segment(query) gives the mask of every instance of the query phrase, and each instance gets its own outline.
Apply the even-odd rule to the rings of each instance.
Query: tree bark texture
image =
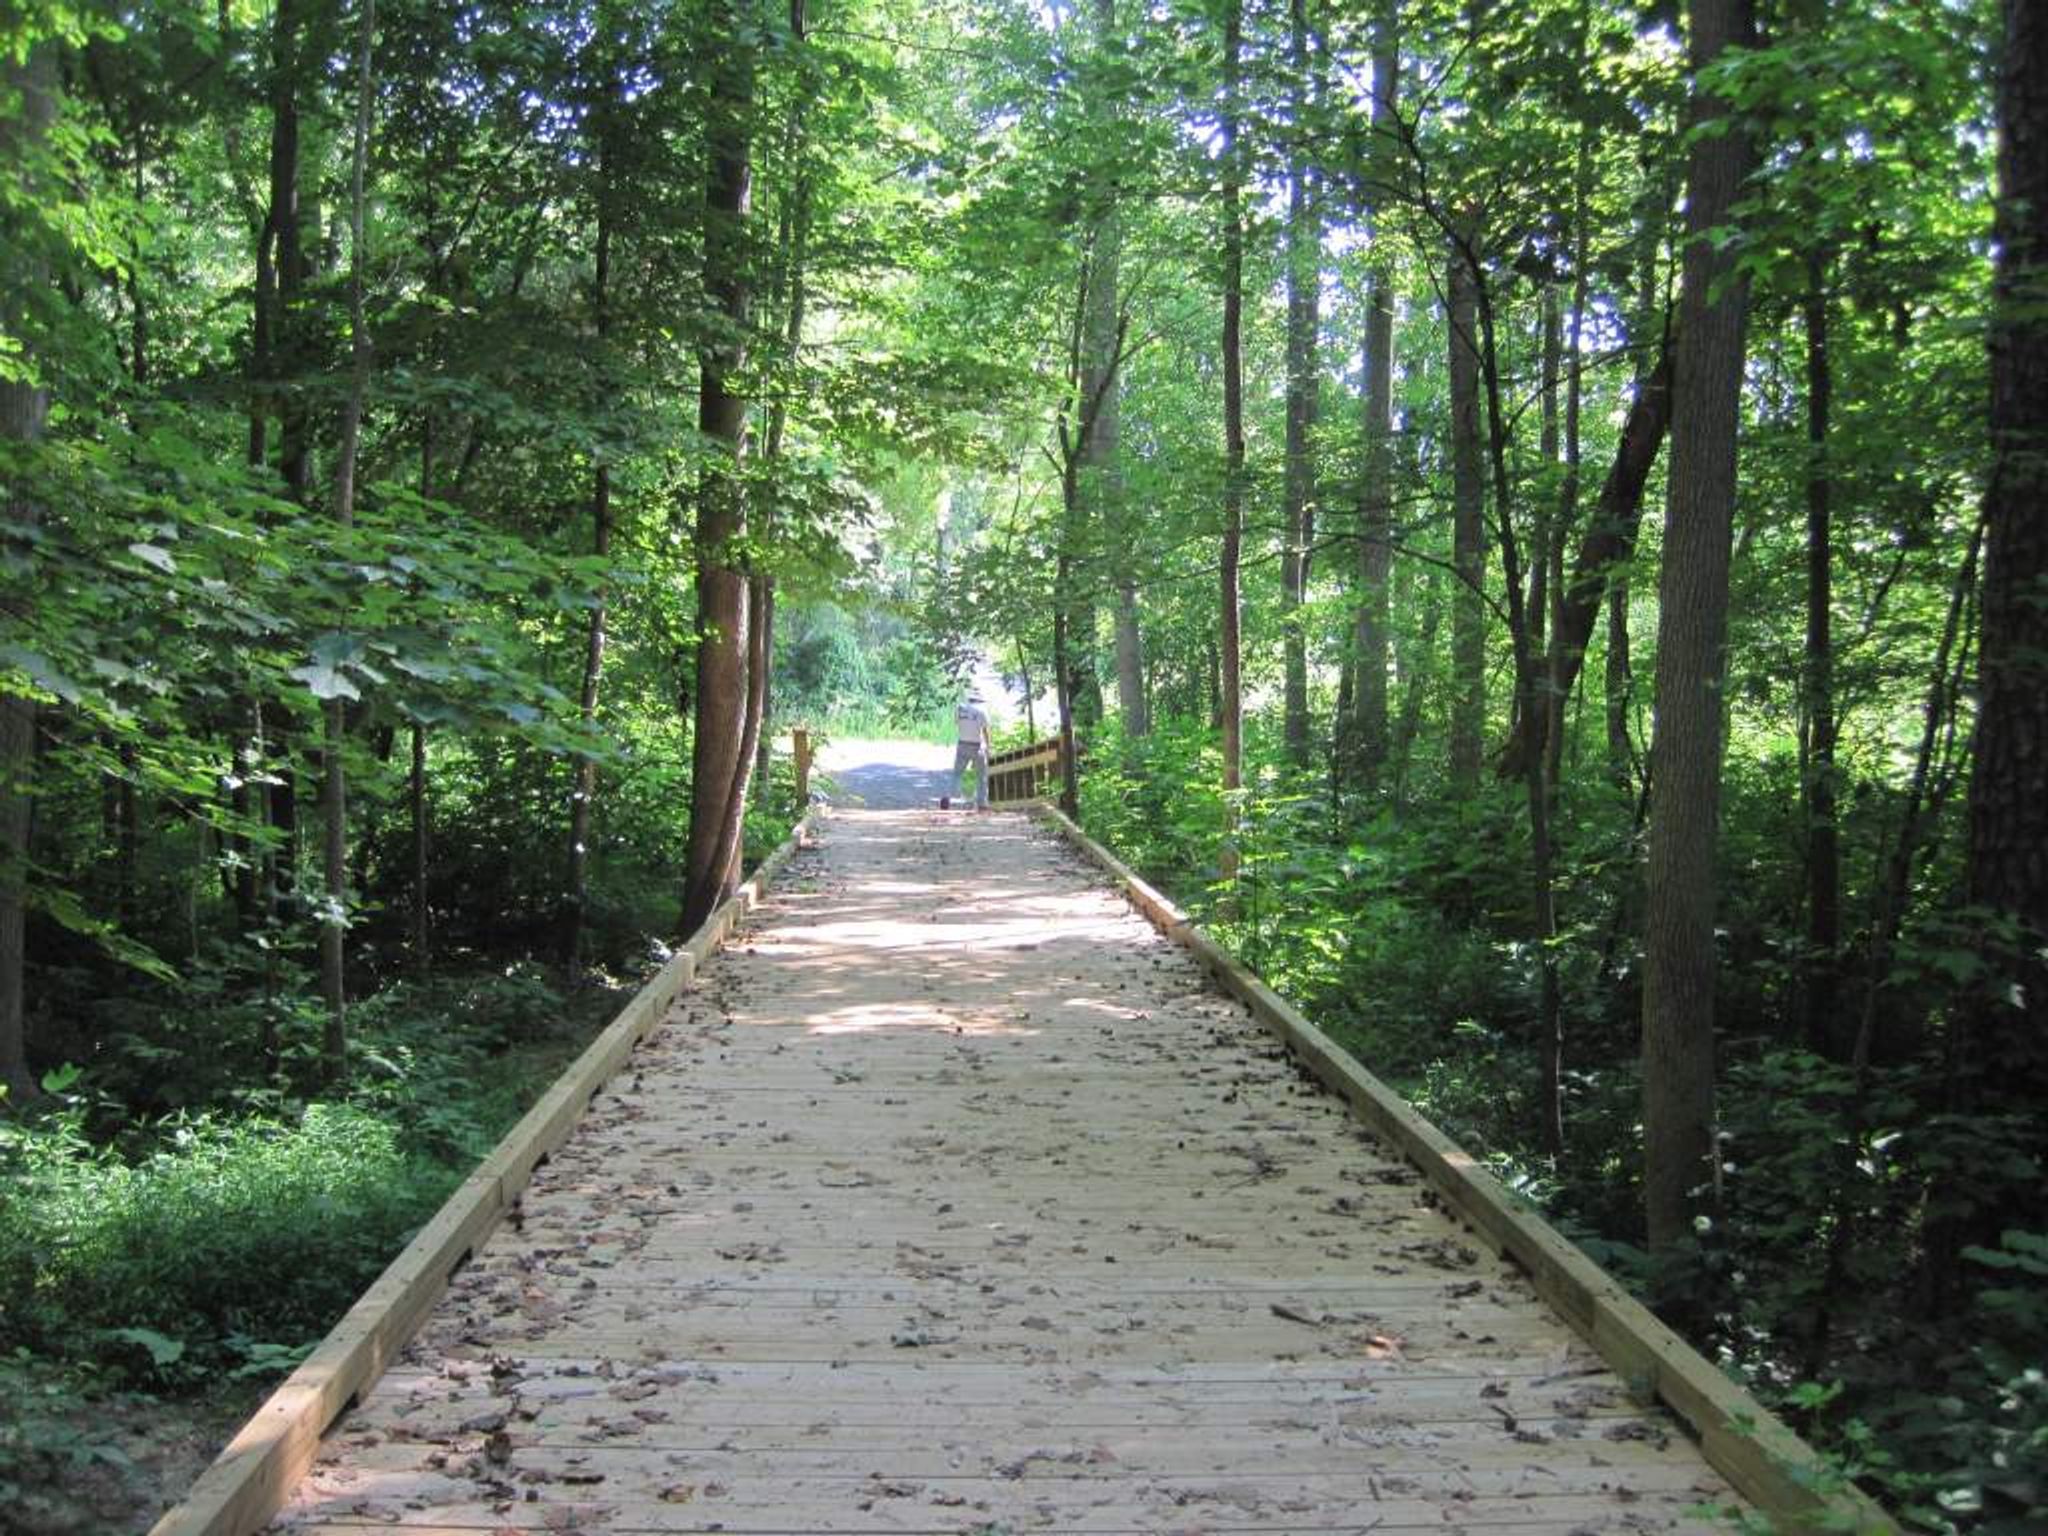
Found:
[[[705,289],[715,311],[716,330],[700,346],[699,428],[713,455],[701,476],[694,542],[697,606],[691,804],[681,921],[682,933],[693,933],[727,894],[729,853],[744,814],[745,766],[741,754],[748,706],[749,588],[734,547],[745,530],[745,495],[739,472],[745,452],[746,401],[735,392],[735,376],[744,364],[743,338],[749,314],[746,226],[751,202],[750,126],[754,91],[754,48],[745,38],[752,28],[741,0],[720,0],[707,61],[712,77],[707,127],[709,168],[705,197]]]
[[[1967,891],[1969,899],[1996,928],[1986,945],[1995,982],[1963,1013],[1950,1047],[1954,1106],[1959,1113],[2012,1116],[2030,1127],[2031,1151],[2044,1152],[2040,1106],[2048,1088],[2048,1047],[2040,1023],[2048,1013],[2048,865],[2048,770],[2048,6],[2037,0],[2003,0],[2004,44],[1997,87],[1998,141],[1997,262],[1990,333],[1992,466],[1985,502],[1985,545],[1973,766],[1968,795]],[[1995,1242],[1998,1226],[2010,1223],[1996,1203],[2010,1184],[1992,1181],[1973,1199],[1978,1208],[1929,1235],[1929,1264],[1938,1266],[1967,1242]]]
[[[411,910],[409,914],[410,961],[414,970],[423,977],[431,968],[430,850],[431,842],[427,727],[416,721],[410,728],[410,758],[408,780]]]
[[[1495,530],[1501,559],[1518,714],[1525,722],[1543,719],[1545,672],[1536,646],[1539,630],[1534,615],[1540,562],[1533,559],[1525,580],[1523,549],[1517,528],[1509,454],[1510,427],[1503,389],[1499,323],[1492,293],[1474,251],[1462,245],[1455,259],[1470,275],[1479,329],[1477,338],[1486,405],[1487,457],[1491,472]],[[1539,974],[1538,1052],[1541,1067],[1537,1107],[1539,1144],[1554,1158],[1563,1152],[1562,1088],[1563,1028],[1561,988],[1557,968],[1554,858],[1551,825],[1552,792],[1546,776],[1547,756],[1540,751],[1528,754],[1523,773],[1530,842],[1531,917]]]
[[[2037,0],[2004,0],[2005,45],[1998,85],[1999,135],[1998,261],[1991,340],[1993,466],[1987,496],[1977,724],[1969,807],[1969,889],[1972,900],[2021,921],[2035,943],[2048,931],[2048,797],[2040,789],[2048,779],[2048,523],[2048,10]]]
[[[1118,367],[1125,334],[1120,308],[1121,225],[1116,207],[1107,203],[1099,214],[1091,242],[1083,304],[1079,390],[1081,396],[1077,515],[1073,532],[1077,547],[1091,541],[1088,530],[1111,543],[1118,572],[1115,618],[1115,664],[1119,706],[1128,734],[1144,735],[1145,701],[1136,603],[1126,606],[1122,593],[1135,587],[1129,572],[1129,549],[1136,531],[1125,527],[1118,460],[1120,431]],[[1077,604],[1075,622],[1078,628],[1083,610]]]
[[[37,1096],[38,1088],[29,1061],[26,1027],[26,922],[37,707],[31,700],[0,691],[0,1084],[12,1104]],[[47,135],[55,115],[56,59],[47,43],[31,51],[25,62],[0,61],[0,86],[21,101],[18,113],[0,116],[0,160],[16,167]],[[28,362],[38,361],[32,310],[47,275],[23,242],[16,263],[0,273],[0,330],[20,344]],[[42,437],[50,403],[42,383],[0,378],[0,440],[27,444]],[[40,511],[23,486],[9,482],[0,488],[9,523],[33,528]],[[5,607],[10,626],[27,627],[34,586],[25,582]]]
[[[1734,125],[1695,142],[1690,153],[1675,376],[1671,466],[1661,581],[1652,760],[1655,782],[1649,840],[1644,946],[1643,1050],[1646,1219],[1651,1249],[1664,1250],[1689,1237],[1707,1202],[1717,1155],[1715,1120],[1716,861],[1721,783],[1722,690],[1747,304],[1747,281],[1708,235],[1728,224],[1752,160],[1747,136]],[[1749,0],[1694,0],[1689,15],[1689,57],[1695,75],[1750,38]],[[1690,116],[1696,125],[1724,117],[1729,109],[1694,81]]]
[[[1389,747],[1389,783],[1396,805],[1405,803],[1409,771],[1435,662],[1444,606],[1441,598],[1442,574],[1439,567],[1431,566],[1424,580],[1421,621],[1413,646],[1401,646],[1400,682],[1402,693],[1400,713],[1393,730]]]
[[[300,118],[299,81],[303,21],[300,0],[278,0],[273,14],[270,91],[271,127],[267,229],[259,244],[268,250],[270,293],[265,303],[263,251],[259,249],[257,309],[264,339],[259,360],[263,369],[266,401],[260,410],[279,414],[279,469],[293,500],[305,504],[311,492],[311,461],[306,406],[288,377],[301,363],[302,333],[301,301],[309,270],[304,250],[300,192]],[[251,423],[251,460],[262,462],[261,423]]]
[[[807,312],[807,269],[813,205],[813,179],[807,162],[808,124],[814,91],[809,74],[805,86],[792,97],[785,125],[785,161],[795,182],[785,202],[778,242],[777,286],[785,361],[794,369],[801,352]],[[770,783],[773,733],[771,729],[776,581],[773,569],[761,564],[750,577],[750,599],[762,663],[755,717],[751,722],[756,779],[765,795]],[[789,416],[790,387],[779,388],[768,413],[763,455],[771,466],[781,460]],[[808,32],[806,0],[788,0],[791,43],[801,46]],[[764,503],[757,511],[759,543],[766,546],[773,528],[775,486],[769,485]],[[801,816],[807,805],[799,802],[795,811]]]

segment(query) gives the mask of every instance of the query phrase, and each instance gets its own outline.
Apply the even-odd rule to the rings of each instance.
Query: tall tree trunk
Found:
[[[722,332],[700,346],[699,430],[712,452],[701,479],[695,536],[697,611],[691,806],[680,929],[694,933],[727,894],[730,856],[743,817],[746,763],[741,756],[749,702],[750,598],[747,576],[737,563],[737,543],[745,531],[745,491],[740,474],[745,451],[746,401],[733,390],[744,361],[743,341],[750,305],[745,229],[751,203],[751,130],[755,68],[754,27],[744,0],[718,0],[706,62],[711,78],[707,123],[709,171],[705,194],[704,281]]]
[[[268,463],[268,419],[275,414],[280,421],[278,470],[291,497],[303,506],[310,495],[310,461],[304,401],[289,379],[302,364],[302,298],[307,273],[300,202],[300,80],[303,19],[302,0],[277,0],[272,15],[268,93],[271,119],[265,223],[257,247],[251,365],[257,377],[252,394],[247,452],[250,464],[260,469]],[[298,774],[290,723],[279,711],[264,717],[257,702],[258,778],[255,808],[274,835],[258,856],[261,919],[272,928],[295,920],[300,908],[298,865]],[[273,984],[279,960],[277,935],[273,934],[266,960],[267,989]]]
[[[139,755],[133,741],[122,743],[117,751],[120,766],[115,785],[117,838],[115,865],[116,883],[115,918],[117,927],[125,932],[132,930],[136,915],[137,881],[140,830],[137,785],[139,774]]]
[[[568,903],[561,945],[564,964],[573,972],[580,966],[589,907],[589,852],[598,776],[596,756],[583,753],[575,759],[568,844]],[[579,721],[586,734],[595,733],[607,642],[608,604],[601,591],[588,618],[579,700]],[[594,469],[591,495],[592,553],[600,562],[609,557],[613,527],[611,468],[602,462]]]
[[[808,121],[813,95],[806,75],[806,86],[793,95],[785,124],[784,158],[795,185],[784,202],[778,237],[775,306],[782,316],[782,339],[786,361],[794,369],[802,349],[807,309],[807,265],[812,215],[812,178],[808,162]],[[758,563],[750,579],[750,597],[762,661],[757,718],[753,723],[756,777],[765,795],[769,784],[772,754],[771,730],[776,582],[773,570]],[[770,405],[762,455],[771,467],[781,461],[789,416],[790,388],[785,383]],[[791,44],[801,46],[807,38],[807,0],[788,0]],[[765,547],[771,540],[775,486],[770,485],[768,500],[756,511],[760,523],[756,543]]]
[[[1053,661],[1061,771],[1060,808],[1069,818],[1079,821],[1078,778],[1075,720],[1075,670],[1069,617],[1073,562],[1067,531],[1073,523],[1072,506],[1075,498],[1073,461],[1070,457],[1067,470],[1066,503],[1069,510],[1064,520],[1056,559],[1053,625]]]
[[[1957,1113],[2013,1116],[2031,1127],[2032,1150],[2042,1150],[2040,1106],[2048,1093],[2048,1047],[2041,1024],[2048,1002],[2048,799],[2041,787],[2048,758],[2048,449],[2048,10],[2037,0],[2003,0],[2004,46],[1999,68],[1997,262],[1990,333],[1992,466],[1985,502],[1985,553],[1973,766],[1968,795],[1967,892],[1972,906],[2011,929],[1988,944],[1996,981],[1962,1008],[1951,1038],[1952,1109]],[[1935,1299],[1952,1294],[1956,1255],[1964,1243],[1994,1240],[2010,1182],[1990,1180],[1981,1195],[1947,1191],[1965,1209],[1929,1231],[1925,1264]]]
[[[335,521],[345,526],[353,523],[360,435],[372,359],[372,344],[366,324],[365,184],[373,98],[375,0],[360,0],[358,83],[351,166],[349,314],[351,361],[349,389],[343,410],[333,495]],[[346,936],[349,920],[347,788],[345,762],[347,720],[345,700],[336,698],[327,701],[323,750],[323,864],[325,899],[320,931],[320,975],[326,1014],[323,1036],[323,1061],[330,1081],[344,1078],[347,1070],[346,988]]]
[[[1653,762],[1656,785],[1651,812],[1645,922],[1643,1051],[1646,1219],[1650,1247],[1661,1252],[1689,1237],[1716,1165],[1714,1025],[1716,866],[1721,780],[1722,687],[1747,307],[1747,281],[1709,234],[1727,224],[1753,158],[1740,125],[1722,122],[1723,132],[1695,139],[1689,158],[1686,230],[1675,373],[1676,404],[1660,598]],[[1701,85],[1697,75],[1750,37],[1750,0],[1692,0],[1688,40],[1693,79],[1690,118],[1696,126],[1727,118],[1729,106]]]
[[[1825,1053],[1840,1048],[1842,1031],[1835,1026],[1840,915],[1840,884],[1835,772],[1836,725],[1831,628],[1832,585],[1831,478],[1828,456],[1832,393],[1827,256],[1817,251],[1808,256],[1808,289],[1803,299],[1807,352],[1807,414],[1808,460],[1805,473],[1807,520],[1807,605],[1801,717],[1807,889],[1806,1036],[1811,1049]]]
[[[1289,92],[1293,128],[1288,157],[1288,202],[1284,242],[1285,290],[1285,428],[1281,570],[1283,669],[1283,741],[1290,763],[1304,767],[1311,759],[1305,610],[1314,524],[1315,479],[1311,440],[1318,409],[1321,251],[1320,219],[1306,144],[1311,43],[1306,0],[1289,0]]]
[[[1362,791],[1376,788],[1388,756],[1389,584],[1392,566],[1392,379],[1394,299],[1391,265],[1376,207],[1369,198],[1359,211],[1371,240],[1363,366],[1363,408],[1356,591],[1353,621],[1353,689],[1347,731],[1339,738],[1339,780]],[[1398,89],[1398,56],[1395,11],[1389,0],[1379,0],[1373,19],[1373,83],[1370,125],[1376,162],[1387,163],[1383,140],[1391,130]]]
[[[1604,663],[1603,696],[1607,767],[1610,781],[1625,793],[1631,791],[1635,756],[1630,730],[1630,710],[1633,691],[1629,621],[1629,581],[1626,566],[1617,566],[1607,591],[1607,634]]]
[[[1119,708],[1128,735],[1142,736],[1147,729],[1142,652],[1130,551],[1138,529],[1126,523],[1118,459],[1120,430],[1119,375],[1124,333],[1120,304],[1121,227],[1119,213],[1113,204],[1102,210],[1094,233],[1084,305],[1081,382],[1086,424],[1080,443],[1080,526],[1098,529],[1109,541],[1116,573],[1114,655]]]
[[[1563,364],[1563,317],[1556,284],[1547,282],[1540,289],[1538,304],[1539,353],[1539,461],[1546,469],[1561,462],[1561,430],[1560,387]],[[1528,621],[1531,644],[1539,657],[1544,649],[1551,603],[1550,583],[1550,554],[1553,543],[1561,543],[1564,537],[1550,506],[1539,497],[1532,511],[1528,575]]]
[[[717,856],[723,871],[723,889],[729,892],[738,886],[744,867],[744,815],[767,702],[769,628],[765,621],[765,576],[749,570],[746,578],[749,609],[746,698],[739,744],[729,794],[729,811]]]
[[[1390,786],[1396,806],[1405,803],[1408,776],[1415,742],[1420,731],[1424,705],[1435,660],[1443,608],[1440,592],[1443,573],[1433,565],[1425,578],[1421,622],[1413,646],[1401,646],[1401,670],[1402,702],[1389,747]]]
[[[572,783],[567,869],[567,902],[560,945],[563,964],[573,974],[580,968],[589,903],[589,851],[598,773],[595,755],[583,754],[576,758]],[[610,114],[616,93],[614,83],[606,81],[604,102],[597,113],[597,202],[592,291],[593,320],[600,366],[610,367],[610,273],[613,224],[612,151]],[[605,594],[601,590],[588,618],[579,699],[579,721],[586,736],[595,731],[606,650],[608,608]],[[593,554],[601,562],[609,557],[613,526],[611,465],[600,457],[593,470],[590,504]]]
[[[1083,300],[1081,396],[1094,402],[1092,428],[1083,435],[1081,491],[1088,519],[1107,542],[1113,582],[1112,644],[1118,711],[1126,738],[1141,738],[1150,732],[1141,620],[1137,599],[1137,545],[1142,529],[1125,504],[1119,459],[1121,354],[1126,330],[1121,298],[1122,218],[1115,178],[1106,176],[1090,187],[1092,227],[1089,231],[1088,280]],[[1092,46],[1105,54],[1116,46],[1117,0],[1094,0],[1096,35]],[[1107,103],[1113,115],[1121,110],[1120,103]]]
[[[270,91],[271,121],[268,242],[273,264],[265,361],[271,389],[271,408],[280,415],[280,472],[293,499],[304,505],[311,491],[310,453],[306,407],[300,392],[286,378],[303,365],[301,300],[309,270],[304,250],[300,195],[300,138],[301,0],[276,0],[273,21]],[[260,446],[259,429],[251,426],[252,456]],[[263,276],[259,257],[259,308]]]
[[[1219,856],[1219,873],[1226,882],[1235,882],[1239,866],[1238,827],[1242,781],[1242,737],[1240,560],[1243,529],[1245,442],[1243,414],[1242,339],[1243,263],[1241,112],[1243,0],[1224,0],[1224,21],[1221,215],[1223,248],[1221,349],[1224,392],[1224,496],[1220,580],[1218,700],[1221,732],[1224,829]]]
[[[1500,550],[1519,715],[1530,722],[1543,718],[1545,675],[1537,646],[1535,563],[1532,559],[1525,590],[1522,550],[1517,530],[1508,457],[1509,433],[1501,374],[1498,325],[1490,291],[1472,248],[1460,243],[1474,298],[1479,328],[1477,338],[1486,405],[1488,459],[1492,474],[1496,537]],[[1537,750],[1526,755],[1523,776],[1529,829],[1532,935],[1539,973],[1537,1134],[1544,1151],[1554,1158],[1563,1153],[1562,1092],[1562,1003],[1558,971],[1551,791],[1547,779],[1547,755]]]
[[[26,1029],[26,919],[37,710],[33,701],[0,691],[0,1089],[7,1094],[3,1104],[19,1104],[39,1094],[29,1062]],[[41,44],[19,63],[11,54],[0,59],[0,84],[21,102],[17,112],[0,116],[0,163],[19,167],[47,136],[55,116],[56,60],[50,44]],[[0,334],[21,344],[26,363],[39,363],[32,312],[47,275],[33,258],[22,259],[23,244],[0,275]],[[43,435],[49,404],[47,390],[39,380],[0,376],[0,442],[33,443]],[[11,480],[1,489],[8,521],[18,528],[34,528],[41,511],[23,486]],[[21,607],[8,613],[10,623],[28,626],[34,586],[22,583]]]
[[[410,729],[410,759],[408,779],[408,798],[410,829],[410,881],[412,901],[409,941],[414,972],[424,977],[431,967],[430,844],[430,814],[426,726],[415,720]]]
[[[1450,440],[1453,486],[1453,563],[1458,582],[1452,607],[1454,696],[1449,737],[1449,764],[1452,793],[1462,801],[1475,795],[1480,777],[1485,707],[1485,582],[1484,476],[1481,441],[1476,279],[1462,254],[1451,251],[1447,284],[1449,344]]]
[[[1143,636],[1135,577],[1129,571],[1130,541],[1121,540],[1118,547],[1125,568],[1118,574],[1115,613],[1115,650],[1119,711],[1126,737],[1135,739],[1150,735],[1151,721],[1146,684]]]
[[[406,798],[409,830],[409,881],[408,944],[410,965],[416,976],[423,980],[431,971],[430,822],[427,725],[416,715],[409,726],[409,763]],[[431,403],[422,410],[418,485],[421,502],[431,502],[435,498],[437,453],[436,413]],[[438,279],[430,276],[430,289]]]

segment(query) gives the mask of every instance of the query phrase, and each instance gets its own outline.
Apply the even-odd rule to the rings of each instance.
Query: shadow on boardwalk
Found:
[[[1444,1214],[1412,1169],[1365,1133],[1065,847],[1021,815],[836,811],[758,914],[635,1056],[528,1190],[518,1227],[498,1233],[451,1290],[398,1366],[337,1429],[283,1518],[289,1528],[331,1536],[388,1523],[417,1536],[510,1531],[836,1533],[1469,1531],[1616,1533],[1712,1529],[1696,1508],[1728,1492],[1665,1418],[1642,1411],[1515,1271]]]

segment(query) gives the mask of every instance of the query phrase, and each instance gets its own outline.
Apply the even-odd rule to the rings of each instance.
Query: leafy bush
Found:
[[[313,1103],[294,1119],[187,1117],[162,1126],[159,1147],[132,1163],[86,1141],[75,1109],[32,1123],[0,1122],[0,1289],[11,1301],[0,1323],[0,1342],[99,1360],[135,1376],[174,1385],[247,1359],[253,1346],[316,1335],[365,1287],[406,1237],[444,1198],[456,1179],[447,1166],[406,1156],[397,1128],[362,1107]]]

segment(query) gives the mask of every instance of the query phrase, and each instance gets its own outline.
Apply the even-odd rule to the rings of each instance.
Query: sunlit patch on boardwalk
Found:
[[[520,1214],[463,1273],[396,1370],[340,1425],[282,1519],[291,1530],[833,1533],[1473,1531],[1635,1532],[1713,1528],[1697,1511],[1729,1493],[1667,1419],[1643,1412],[1517,1273],[1448,1217],[1412,1169],[1365,1134],[1064,847],[1021,817],[839,815],[535,1179]]]

